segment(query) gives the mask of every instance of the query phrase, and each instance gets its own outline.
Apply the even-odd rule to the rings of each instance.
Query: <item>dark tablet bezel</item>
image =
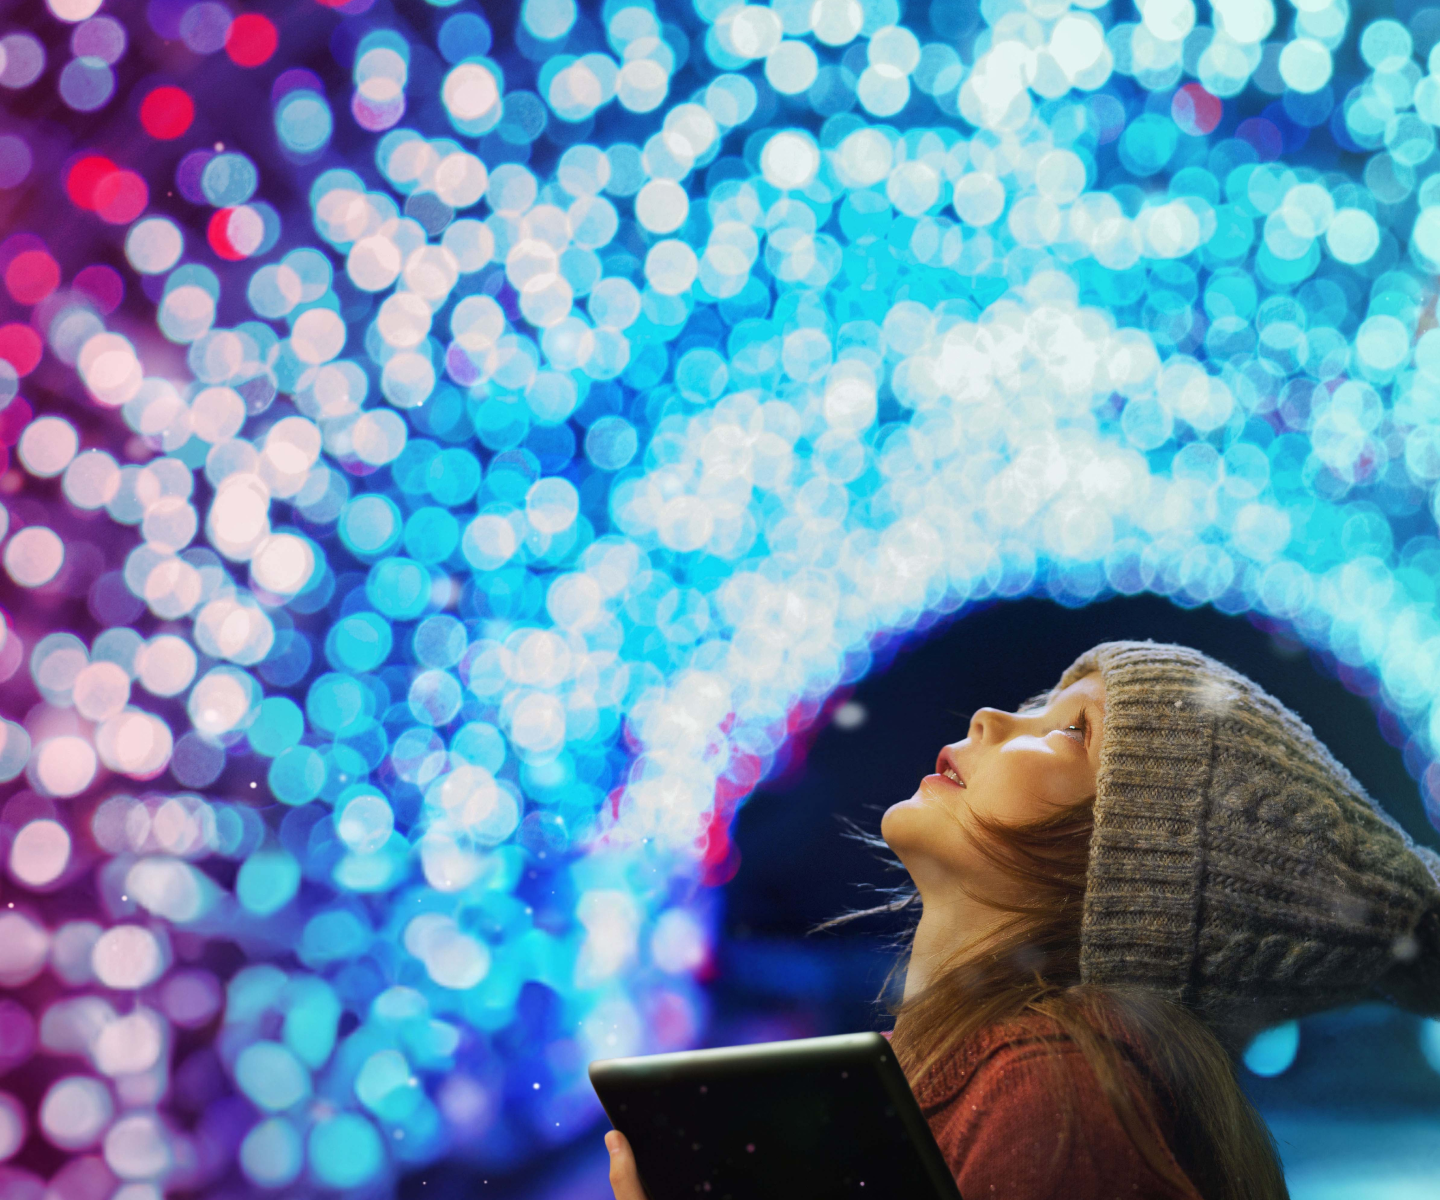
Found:
[[[620,1100],[637,1090],[670,1086],[708,1078],[755,1075],[758,1079],[793,1068],[833,1067],[840,1069],[858,1069],[878,1077],[886,1098],[893,1105],[933,1187],[933,1200],[961,1200],[959,1190],[888,1040],[876,1031],[594,1061],[588,1066],[591,1083],[614,1128],[631,1137],[626,1127],[632,1120],[620,1111]]]

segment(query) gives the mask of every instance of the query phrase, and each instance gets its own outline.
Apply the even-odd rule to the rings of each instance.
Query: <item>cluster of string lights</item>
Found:
[[[0,728],[5,893],[0,943],[0,1186],[136,1200],[203,1188],[386,1189],[403,1170],[454,1153],[503,1169],[588,1129],[599,1113],[584,1072],[590,1059],[691,1045],[703,1032],[716,888],[734,875],[733,811],[834,694],[870,670],[874,648],[987,598],[1042,594],[1068,605],[1146,591],[1269,619],[1326,655],[1371,696],[1440,826],[1440,337],[1433,312],[1440,261],[1440,11],[1354,26],[1346,0],[1149,0],[1133,12],[1084,0],[900,5],[898,0],[777,0],[773,3],[528,0],[499,34],[469,0],[379,10],[370,0],[299,0],[244,12],[219,0],[35,0],[0,28],[0,215],[3,548],[10,594],[0,670],[17,705]],[[1424,1045],[1440,1070],[1440,1025]]]

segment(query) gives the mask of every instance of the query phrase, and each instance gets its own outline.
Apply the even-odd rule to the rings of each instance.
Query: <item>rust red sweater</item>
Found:
[[[1193,1185],[1179,1192],[1148,1167],[1119,1123],[1079,1048],[1047,1019],[1028,1017],[983,1029],[934,1068],[914,1092],[965,1200],[1203,1200]],[[1071,1138],[1052,1168],[1052,1157],[1065,1125],[1051,1060],[1057,1061],[1073,1080],[1077,1102]],[[1173,1117],[1159,1105],[1152,1112],[1168,1148],[1174,1141]]]

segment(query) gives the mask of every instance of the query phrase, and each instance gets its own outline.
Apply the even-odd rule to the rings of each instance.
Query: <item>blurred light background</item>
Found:
[[[1176,635],[1252,671],[1304,714],[1419,838],[1440,824],[1440,339],[1434,301],[1440,261],[1440,8],[1327,0],[773,0],[522,0],[13,0],[0,13],[0,853],[0,1187],[6,1200],[157,1200],[164,1195],[600,1195],[599,1111],[584,1070],[595,1057],[863,1026],[882,965],[874,936],[802,938],[877,868],[838,840],[833,814],[877,818],[977,702],[1017,702],[1099,635]],[[1298,1196],[1411,1196],[1435,1177],[1437,1027],[1367,1010],[1267,1032],[1248,1055],[1247,1081],[1282,1133]]]

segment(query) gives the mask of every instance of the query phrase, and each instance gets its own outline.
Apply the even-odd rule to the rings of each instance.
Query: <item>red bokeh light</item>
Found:
[[[0,358],[7,360],[19,376],[26,376],[38,366],[43,350],[43,344],[39,335],[26,324],[10,323],[0,327]]]
[[[1223,102],[1198,83],[1190,83],[1178,90],[1173,97],[1171,106],[1172,118],[1181,131],[1192,136],[1202,136],[1210,133],[1216,128],[1223,114]]]
[[[95,190],[100,181],[119,170],[115,164],[106,157],[98,155],[86,155],[72,165],[66,177],[66,190],[72,202],[80,208],[93,211],[96,207]]]
[[[23,252],[10,261],[4,273],[5,288],[18,304],[33,305],[42,300],[59,286],[61,275],[59,265],[47,251],[38,249]]]
[[[249,13],[240,15],[231,23],[225,39],[225,49],[228,56],[240,67],[251,68],[261,65],[273,55],[278,45],[278,32],[272,21],[260,14]]]
[[[229,223],[236,210],[233,206],[217,210],[212,216],[207,226],[207,239],[213,251],[220,257],[228,261],[238,261],[245,258],[246,254],[232,243],[229,236]]]
[[[161,140],[172,140],[181,136],[190,128],[194,118],[194,104],[189,94],[179,87],[163,86],[154,89],[146,96],[140,107],[139,115],[142,126],[151,137]]]
[[[134,172],[123,170],[117,170],[99,180],[94,189],[95,210],[104,221],[111,224],[127,224],[139,216],[148,204],[148,188],[143,178]]]
[[[118,307],[124,297],[124,283],[119,273],[112,268],[101,264],[92,264],[79,271],[72,282],[73,287],[93,300],[101,313],[108,315]]]
[[[134,172],[117,167],[110,159],[100,155],[85,155],[73,163],[66,175],[66,190],[71,199],[78,207],[95,212],[109,224],[127,224],[140,215],[148,203],[148,187],[143,178]]]

